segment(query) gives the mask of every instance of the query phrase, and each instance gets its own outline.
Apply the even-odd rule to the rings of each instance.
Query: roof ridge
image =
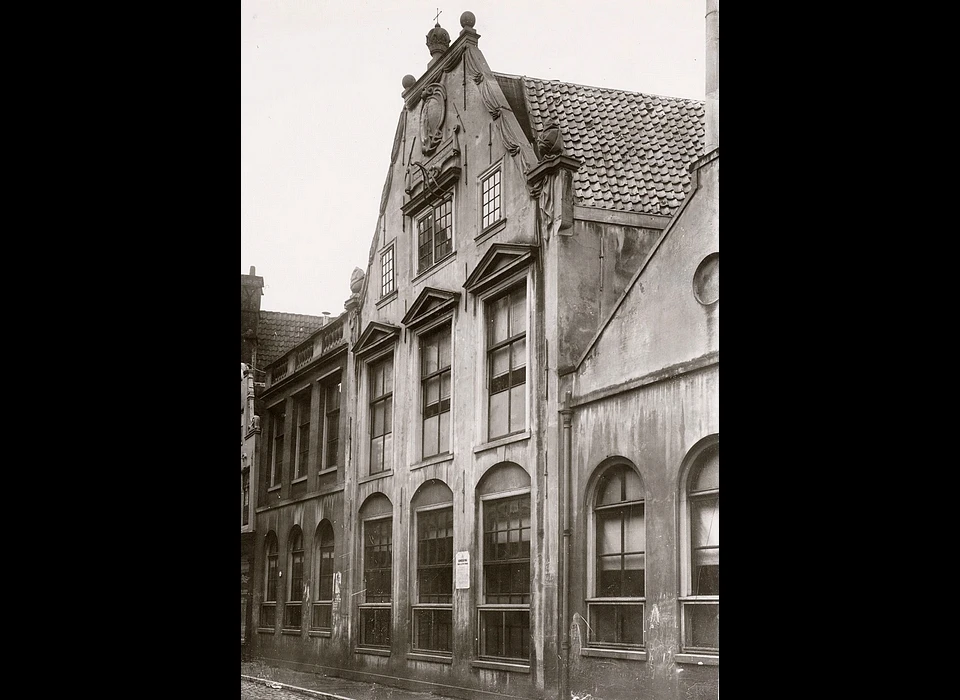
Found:
[[[618,88],[613,88],[555,79],[547,79],[524,75],[516,75],[493,71],[494,76],[501,76],[507,78],[512,78],[550,83],[562,84],[585,88],[603,90],[620,93],[650,97],[657,97],[662,99],[692,102],[700,104],[705,104],[705,99],[701,100],[693,98],[665,95],[649,92],[643,92]]]
[[[308,314],[302,314],[294,312],[274,311],[264,309],[260,309],[261,313],[273,314],[274,315],[291,316],[303,318],[309,318],[314,319],[323,320],[324,317],[320,315]]]

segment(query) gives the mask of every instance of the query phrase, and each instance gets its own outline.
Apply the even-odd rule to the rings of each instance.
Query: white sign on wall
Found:
[[[456,589],[470,589],[470,559],[468,550],[456,554],[455,563],[456,561],[455,586]]]

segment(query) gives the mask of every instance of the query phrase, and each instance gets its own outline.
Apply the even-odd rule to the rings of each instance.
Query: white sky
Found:
[[[254,266],[266,285],[260,307],[266,310],[319,315],[325,311],[338,316],[349,293],[349,277],[355,266],[365,270],[398,117],[403,106],[401,79],[408,73],[419,79],[430,58],[424,41],[439,8],[439,22],[455,41],[460,31],[459,16],[467,9],[475,14],[480,49],[493,71],[647,93],[704,100],[705,0],[462,0],[456,3],[432,0],[241,0],[241,275]]]

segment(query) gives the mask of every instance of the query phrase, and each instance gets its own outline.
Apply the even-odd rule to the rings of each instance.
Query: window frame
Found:
[[[323,518],[317,528],[314,540],[314,549],[313,576],[315,594],[311,606],[310,630],[325,633],[332,633],[332,612],[334,593],[336,538],[333,526],[329,519]],[[324,580],[327,575],[324,570],[329,566],[329,596],[324,598]],[[327,624],[320,624],[317,619],[325,617]],[[329,532],[329,540],[324,539]],[[322,615],[322,610],[326,610],[326,615]]]
[[[382,299],[392,294],[397,291],[396,276],[396,253],[395,242],[391,241],[388,245],[383,248],[380,253],[380,293],[379,298]],[[389,253],[389,279],[387,276],[387,271],[385,265],[385,258]]]
[[[300,630],[302,626],[304,598],[304,573],[305,553],[303,531],[298,525],[294,525],[291,529],[288,537],[287,556],[288,583],[285,592],[286,596],[284,604],[283,629],[288,630]]]
[[[587,552],[588,556],[588,596],[586,600],[588,632],[586,646],[595,648],[635,650],[644,650],[646,643],[646,563],[646,486],[641,474],[630,462],[621,459],[600,463],[595,472],[596,478],[587,495],[585,512],[589,513],[588,540]],[[600,557],[620,556],[622,577],[625,556],[638,554],[644,558],[644,581],[642,595],[638,596],[623,595],[609,596],[600,595]],[[594,610],[603,607],[614,607],[618,637],[625,610],[639,607],[641,641],[632,641],[597,639],[596,635],[600,627],[593,616]],[[598,503],[606,477],[613,473],[622,474],[630,471],[639,483],[640,499],[625,500],[625,492],[619,502],[602,504]],[[610,513],[619,513],[621,551],[601,554],[599,519]],[[640,516],[642,532],[643,551],[626,551],[626,527],[632,512],[638,507],[642,509]],[[626,492],[626,481],[621,477],[621,491]]]
[[[269,409],[270,413],[270,437],[268,447],[269,476],[268,490],[280,487],[282,483],[282,474],[286,416],[286,401],[284,400]]]
[[[340,427],[340,416],[342,409],[343,389],[342,376],[340,370],[337,371],[319,380],[321,406],[320,407],[320,418],[322,430],[319,440],[318,450],[321,455],[318,472],[323,473],[337,469],[339,465]],[[329,397],[335,386],[336,387],[337,401],[336,408],[331,410]],[[337,444],[331,459],[331,444],[334,440]],[[336,438],[331,438],[332,432],[336,432]]]
[[[276,610],[278,605],[279,583],[279,543],[275,532],[271,531],[265,536],[263,579],[264,585],[262,602],[261,600],[259,627],[274,629],[277,621]]]
[[[478,229],[479,233],[478,238],[505,221],[504,194],[504,185],[502,159],[479,175],[477,179],[478,193],[477,197]],[[499,200],[499,203],[494,210],[499,212],[497,218],[484,222],[485,218],[484,211],[486,193],[484,189],[486,183],[494,177],[499,177],[496,187],[498,191],[490,200]]]
[[[481,494],[478,499],[479,513],[479,524],[478,531],[480,556],[477,565],[480,572],[478,579],[476,651],[478,661],[529,665],[533,643],[532,636],[532,606],[535,589],[533,582],[533,565],[535,557],[533,538],[533,522],[534,518],[532,492],[530,488],[522,488],[493,493]],[[529,524],[527,528],[529,540],[529,553],[526,559],[528,570],[527,593],[507,594],[527,597],[527,603],[487,603],[487,549],[486,545],[487,523],[487,505],[519,498],[525,498],[528,509]],[[494,655],[483,652],[486,641],[484,622],[485,617],[492,614],[499,615],[502,621],[501,630],[505,629],[507,617],[511,613],[519,613],[526,616],[526,636],[527,656]],[[521,516],[521,543],[523,529]]]
[[[393,541],[395,532],[393,526],[393,517],[392,512],[388,514],[377,514],[361,520],[360,566],[363,597],[359,604],[358,625],[358,648],[392,650],[393,633],[392,624],[394,574],[393,557],[394,552]],[[381,526],[385,523],[390,526],[389,551],[390,555],[389,559],[390,583],[386,596],[389,600],[368,601],[368,587],[367,579],[368,571],[383,572],[385,567],[368,568],[368,536],[367,527],[375,523]],[[383,625],[383,618],[386,617],[386,639],[368,640],[366,621],[371,615],[374,619],[374,626]]]
[[[309,386],[302,391],[294,395],[293,399],[295,439],[291,441],[292,482],[307,477],[309,473],[310,449],[310,432],[312,421],[312,387]]]
[[[491,442],[522,434],[530,429],[530,392],[531,388],[530,365],[531,333],[530,276],[525,272],[522,276],[512,278],[497,286],[482,296],[482,331],[480,339],[484,359],[482,374],[482,430],[483,442]],[[490,330],[494,317],[493,304],[520,291],[524,294],[523,309],[524,329],[522,334],[508,335],[512,317],[510,313],[512,306],[508,301],[507,310],[508,337],[491,343]],[[508,379],[506,388],[493,393],[493,365],[496,352],[511,348],[520,342],[524,342],[523,361],[523,381],[513,383],[513,374],[518,368],[513,367],[512,351],[508,351]],[[507,392],[508,410],[506,432],[493,435],[491,423],[491,401],[493,397]],[[522,386],[522,400],[523,424],[515,429],[511,429],[513,389]]]
[[[454,562],[455,558],[454,543],[455,516],[452,502],[420,506],[414,509],[414,545],[411,560],[414,564],[413,589],[411,608],[411,650],[416,653],[451,657],[454,637],[452,609],[455,586],[454,581]],[[421,516],[449,510],[450,540],[450,558],[449,567],[443,567],[433,564],[428,568],[435,570],[442,568],[450,568],[450,583],[449,602],[432,601],[424,603],[421,599],[424,594],[421,589],[421,542],[428,540],[421,539]],[[417,617],[422,614],[430,614],[432,619],[430,624],[432,637],[438,637],[436,614],[443,614],[449,618],[447,637],[450,648],[445,650],[421,645],[420,630]]]
[[[367,407],[367,425],[366,453],[367,475],[372,477],[392,473],[396,457],[396,451],[393,438],[394,420],[394,396],[396,384],[396,361],[394,349],[392,346],[389,351],[371,358],[365,364]],[[384,393],[375,395],[375,373],[378,367],[389,362],[391,371],[390,381],[383,380]],[[384,407],[384,429],[389,416],[390,430],[374,436],[376,427],[375,413],[377,404],[385,404],[389,402],[389,412]],[[374,441],[379,438],[384,438],[380,451],[381,458],[380,469],[374,470]],[[390,458],[386,458],[387,435],[390,439]]]
[[[455,217],[454,194],[452,190],[444,193],[428,203],[413,216],[413,224],[412,229],[415,235],[415,244],[413,247],[415,276],[419,276],[453,256],[456,250],[455,241]],[[449,206],[449,212],[439,214],[440,218],[449,217],[449,225],[444,229],[449,233],[445,242],[446,250],[442,254],[438,254],[436,221],[438,217],[438,212]],[[424,247],[423,236],[424,232],[420,224],[428,219],[430,223],[429,262],[424,264],[424,257],[422,251]]]
[[[679,644],[681,654],[719,657],[719,594],[695,594],[693,578],[695,568],[693,560],[694,554],[691,504],[716,499],[716,511],[715,516],[718,523],[719,515],[719,488],[696,491],[691,490],[693,482],[706,464],[705,458],[709,452],[716,450],[718,462],[719,438],[718,434],[703,439],[689,451],[685,466],[681,471],[680,506],[680,595],[678,599],[680,618],[679,631],[680,635]],[[716,607],[716,646],[691,644],[687,642],[690,629],[690,618],[692,609],[704,607]],[[719,543],[715,548],[719,560]]]
[[[453,376],[454,338],[452,316],[448,316],[417,333],[418,343],[419,385],[418,406],[419,410],[418,457],[421,461],[452,454],[453,428]],[[425,341],[437,336],[437,369],[430,373],[425,373]],[[437,451],[426,455],[426,445],[427,421],[437,416],[436,439]],[[440,385],[438,401],[433,404],[427,404],[427,383],[438,379]],[[442,359],[440,335],[447,334],[447,366],[441,367],[439,363]],[[443,389],[444,375],[446,375],[448,390],[446,401],[446,410],[443,410]],[[437,413],[427,416],[426,413],[432,405],[437,405]],[[443,417],[446,413],[446,431],[443,430]],[[441,449],[445,431],[446,449]]]

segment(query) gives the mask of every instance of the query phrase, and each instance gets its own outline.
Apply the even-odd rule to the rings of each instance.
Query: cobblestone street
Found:
[[[282,688],[276,689],[262,683],[241,679],[241,700],[304,700],[304,698],[313,697],[309,695],[298,693],[286,688]]]

